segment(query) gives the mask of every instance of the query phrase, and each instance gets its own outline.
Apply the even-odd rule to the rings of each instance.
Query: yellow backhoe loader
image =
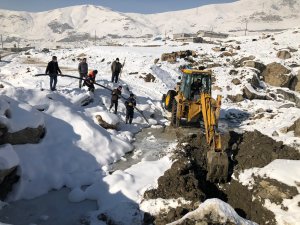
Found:
[[[228,167],[229,163],[227,154],[222,150],[220,133],[218,131],[218,121],[220,113],[221,97],[219,94],[216,100],[211,97],[211,82],[212,70],[198,70],[183,68],[180,69],[182,75],[181,80],[177,85],[175,90],[169,90],[166,95],[163,96],[163,105],[166,110],[172,113],[171,120],[171,125],[175,127],[180,126],[184,119],[187,122],[198,122],[204,124],[204,129],[206,140],[210,150],[207,153],[207,180],[214,182],[218,181],[227,181],[228,173]]]

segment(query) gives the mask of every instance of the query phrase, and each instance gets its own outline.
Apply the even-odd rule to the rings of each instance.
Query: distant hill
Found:
[[[117,12],[100,6],[88,5],[83,5],[64,8],[44,12],[34,13],[4,10],[0,10],[0,25],[1,33],[10,37],[7,41],[14,41],[14,37],[34,40],[41,39],[47,41],[77,41],[89,39],[93,39],[95,35],[99,38],[110,37],[114,38],[123,37],[146,37],[150,35],[157,35],[166,33],[191,32],[195,32],[201,29],[211,30],[235,33],[244,29],[247,21],[248,29],[253,31],[262,30],[286,29],[300,26],[300,0],[240,0],[232,3],[209,5],[187,10],[178,11],[155,14],[147,14],[125,13]]]

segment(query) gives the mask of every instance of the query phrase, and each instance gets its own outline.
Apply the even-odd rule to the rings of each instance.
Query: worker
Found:
[[[135,94],[131,93],[129,98],[125,101],[126,111],[126,123],[127,125],[129,121],[129,124],[132,124],[132,122],[134,115],[134,109],[136,105],[136,101],[134,97],[134,95]]]
[[[112,63],[111,68],[112,73],[112,77],[111,81],[116,83],[118,82],[119,76],[123,66],[122,65],[119,61],[119,58],[115,58],[117,59]]]
[[[61,74],[63,74],[62,73],[58,65],[57,58],[56,56],[53,56],[52,59],[53,60],[49,62],[46,69],[45,74],[49,74],[50,78],[50,89],[51,91],[55,91],[56,90],[57,78],[58,73]]]
[[[111,94],[112,95],[111,100],[111,104],[109,110],[111,110],[114,105],[115,107],[114,113],[117,114],[118,103],[118,99],[120,98],[122,91],[122,86],[117,87],[119,88],[113,90]]]
[[[81,62],[80,62],[78,66],[78,70],[80,78],[79,83],[79,88],[83,87],[82,86],[82,83],[84,78],[87,77],[88,73],[88,65],[86,61],[86,58],[83,58]]]
[[[95,79],[98,72],[97,70],[93,70],[89,72],[88,76],[86,76],[86,78],[84,80],[84,85],[87,86],[89,91],[94,92],[95,88],[94,83],[95,83]]]
[[[196,95],[200,95],[202,84],[201,79],[198,78],[197,80],[192,83],[191,88],[191,96],[193,99]]]

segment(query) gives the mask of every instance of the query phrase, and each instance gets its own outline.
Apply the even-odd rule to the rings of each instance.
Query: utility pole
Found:
[[[1,33],[1,39],[2,51],[3,49],[3,35]]]
[[[95,46],[96,44],[96,29],[95,31],[94,44]]]
[[[245,20],[245,36],[247,36],[248,22],[248,20]]]
[[[167,40],[166,31],[165,29],[165,46],[167,44]]]

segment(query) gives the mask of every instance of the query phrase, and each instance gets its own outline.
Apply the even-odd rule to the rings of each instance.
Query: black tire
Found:
[[[171,122],[171,126],[175,127],[179,127],[180,125],[180,119],[177,118],[177,107],[178,105],[176,100],[174,99],[173,98],[172,109],[172,113]]]
[[[166,110],[170,112],[172,111],[172,107],[174,98],[176,95],[176,91],[174,90],[169,90],[166,95],[164,102],[164,106]]]

